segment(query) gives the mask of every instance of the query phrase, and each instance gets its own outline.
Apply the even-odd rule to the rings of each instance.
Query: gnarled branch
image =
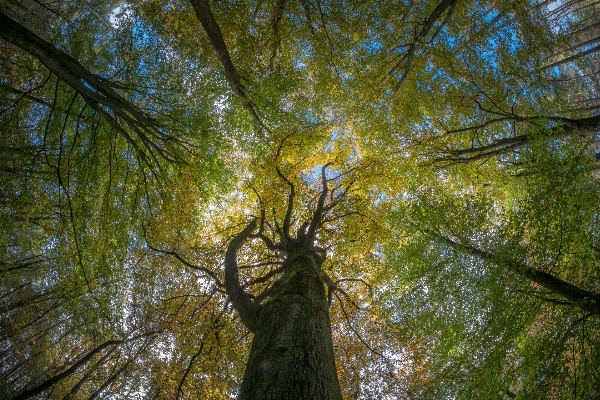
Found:
[[[260,307],[245,291],[240,284],[237,260],[237,251],[243,245],[257,225],[256,218],[251,223],[232,239],[227,249],[225,257],[225,284],[226,292],[234,308],[239,314],[241,320],[250,331],[256,330],[257,317]]]

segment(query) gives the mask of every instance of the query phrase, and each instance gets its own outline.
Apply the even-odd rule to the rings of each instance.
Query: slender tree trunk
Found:
[[[125,98],[119,92],[125,90],[126,86],[113,82],[89,71],[73,57],[57,48],[53,44],[46,41],[24,26],[13,20],[0,9],[0,39],[5,41],[21,49],[38,60],[56,76],[76,91],[92,109],[96,111],[112,127],[136,150],[136,154],[151,169],[155,169],[151,161],[157,162],[159,157],[170,162],[181,161],[175,149],[168,144],[170,142],[181,145],[177,139],[164,133],[161,124],[135,104]]]
[[[277,289],[263,304],[258,316],[251,352],[247,365],[239,399],[243,400],[294,399],[314,400],[323,399],[342,399],[335,365],[328,304],[324,285],[319,276],[320,264],[316,255],[308,251],[289,254],[286,271],[277,285]]]
[[[471,245],[457,242],[439,233],[436,236],[452,247],[462,249],[470,254],[479,258],[485,261],[490,261],[508,267],[515,272],[551,292],[561,296],[582,310],[595,315],[600,315],[600,294],[583,289],[550,274],[542,270],[531,267],[516,261],[499,260],[499,257],[489,252],[480,249]]]

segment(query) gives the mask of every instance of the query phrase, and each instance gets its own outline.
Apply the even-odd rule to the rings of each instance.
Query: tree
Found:
[[[599,381],[600,211],[597,153],[598,116],[595,104],[597,5],[594,1],[541,2],[369,1],[359,3],[322,0],[77,2],[13,0],[0,5],[0,314],[0,397],[13,398],[443,398],[595,398]]]
[[[256,219],[231,240],[225,256],[226,291],[233,307],[237,310],[243,323],[254,335],[252,346],[239,397],[243,399],[288,398],[341,399],[341,393],[336,372],[327,299],[337,287],[323,269],[326,251],[315,244],[319,228],[325,223],[336,220],[328,215],[345,192],[337,196],[332,192],[331,201],[326,205],[329,189],[325,165],[322,170],[322,189],[311,220],[301,223],[294,238],[291,233],[295,187],[288,179],[280,175],[290,186],[287,208],[282,226],[274,222],[279,240],[275,242],[265,234],[265,209],[261,213],[260,228],[256,236],[264,242],[268,250],[276,252],[283,260],[280,267],[258,278],[263,281],[276,273],[282,274],[275,283],[253,298],[240,285],[237,261],[237,252],[257,226]],[[326,296],[325,285],[330,293]]]

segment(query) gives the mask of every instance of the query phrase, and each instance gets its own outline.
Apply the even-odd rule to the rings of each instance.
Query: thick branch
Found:
[[[265,211],[263,207],[261,210],[261,219],[258,233],[248,236],[252,238],[257,238],[263,241],[263,242],[269,250],[276,251],[284,251],[285,249],[274,243],[268,236],[264,234],[265,218]]]
[[[407,51],[390,71],[388,75],[392,74],[404,64],[403,71],[396,85],[392,91],[396,92],[399,90],[406,77],[410,73],[412,61],[416,52],[422,43],[431,43],[439,33],[447,22],[454,9],[457,0],[442,0],[427,19],[426,18],[421,29],[416,35],[413,40],[408,46],[408,50]],[[450,8],[446,16],[430,39],[426,42],[425,39],[429,32],[440,17]]]
[[[225,284],[226,292],[234,308],[239,314],[241,320],[250,331],[254,331],[256,327],[256,319],[259,311],[259,307],[244,290],[240,284],[239,277],[237,259],[237,250],[243,245],[257,225],[256,220],[253,220],[250,224],[237,235],[233,239],[228,246],[225,257]]]
[[[230,87],[237,96],[241,99],[244,106],[250,114],[258,128],[266,128],[260,119],[252,103],[245,93],[245,89],[241,83],[240,77],[230,57],[229,52],[225,43],[219,26],[211,10],[207,0],[190,0],[197,17],[208,36],[209,40],[219,59],[224,69],[225,77]]]
[[[273,65],[279,51],[281,47],[281,23],[284,13],[285,6],[286,0],[277,0],[274,11],[272,17],[272,23],[271,21],[273,35],[272,52],[270,61],[269,65],[271,70],[273,69]]]
[[[596,53],[596,52],[600,51],[600,45],[598,45],[591,48],[581,52],[565,58],[550,64],[542,67],[544,69],[550,69],[567,63],[590,54]]]
[[[145,152],[141,149],[134,137],[120,125],[119,120],[124,121],[137,136],[152,158],[161,157],[170,162],[179,161],[178,155],[164,146],[168,141],[176,140],[160,132],[160,124],[114,90],[117,85],[97,75],[90,72],[75,59],[38,36],[0,11],[0,38],[18,47],[37,59],[61,80],[79,93],[88,105],[102,116],[117,132],[123,136],[147,165],[152,168]]]
[[[250,237],[255,238],[257,238],[263,241],[263,242],[269,250],[276,251],[282,251],[286,250],[282,247],[281,247],[276,244],[267,236],[264,234],[260,233],[258,234],[250,235]]]
[[[69,399],[74,398],[76,394],[81,388],[89,379],[96,370],[96,369],[104,364],[118,347],[119,346],[113,346],[107,353],[90,368],[88,370],[78,382],[75,386],[73,386],[65,398]]]
[[[515,261],[500,261],[494,254],[480,249],[468,244],[459,243],[439,233],[433,234],[447,244],[454,248],[463,249],[470,254],[482,260],[498,264],[507,266],[514,272],[524,277],[550,291],[561,296],[583,310],[592,314],[600,315],[600,295],[596,293],[585,290],[552,275],[546,272]]]
[[[448,133],[454,133],[470,131],[475,131],[494,123],[510,121],[521,122],[529,122],[547,120],[563,123],[546,130],[545,136],[549,138],[554,138],[567,137],[577,133],[595,132],[600,130],[600,115],[596,116],[579,119],[574,119],[559,117],[531,117],[525,118],[516,116],[500,118],[488,121],[479,125],[461,129],[448,131]],[[526,135],[521,136],[502,138],[484,146],[468,148],[452,151],[446,156],[436,158],[435,162],[451,161],[460,162],[470,162],[495,156],[507,153],[521,147],[528,145],[531,141],[531,137]]]

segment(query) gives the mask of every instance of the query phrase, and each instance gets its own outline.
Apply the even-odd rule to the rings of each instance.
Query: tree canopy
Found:
[[[308,237],[322,254],[338,377],[344,399],[566,399],[588,399],[600,396],[600,236],[599,111],[600,5],[592,0],[431,1],[231,0],[105,0],[93,1],[1,0],[0,15],[0,398],[228,399],[239,394],[252,336],[235,300],[227,295],[226,254],[236,253],[239,285],[252,300],[267,298],[281,272],[283,247],[275,241]]]

